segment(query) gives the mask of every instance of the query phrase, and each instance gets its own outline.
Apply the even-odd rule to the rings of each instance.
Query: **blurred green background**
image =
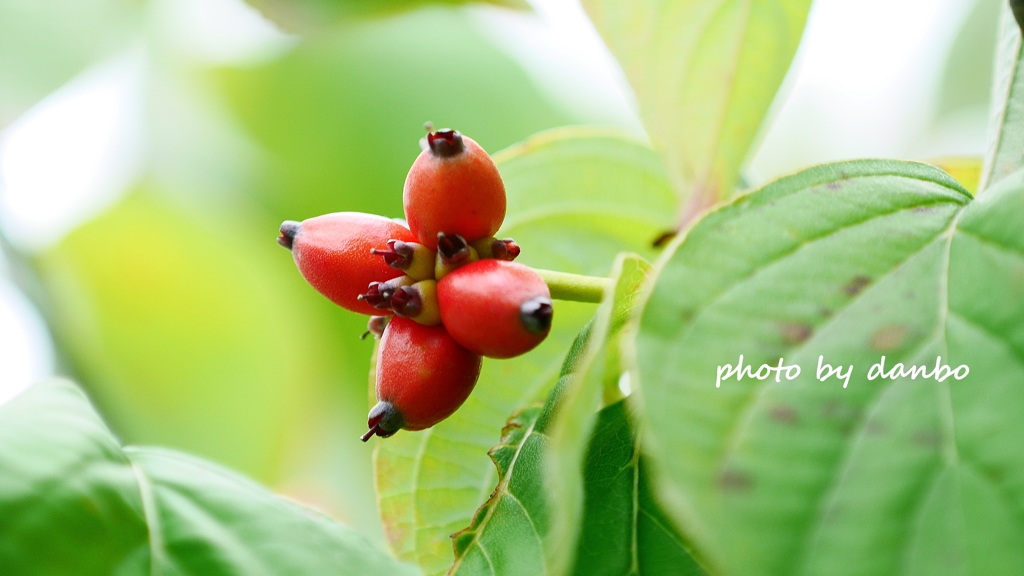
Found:
[[[128,443],[168,445],[214,459],[332,514],[382,545],[370,470],[370,446],[354,441],[365,428],[370,342],[358,340],[366,320],[332,305],[307,286],[274,240],[279,222],[349,209],[400,217],[403,178],[416,155],[424,121],[458,128],[493,153],[544,129],[573,124],[611,125],[644,137],[620,74],[573,1],[498,2],[499,6],[456,2],[254,1],[271,19],[240,0],[0,0],[0,226],[4,239],[0,307],[0,402],[34,379],[54,370],[82,381],[114,429]],[[985,0],[873,2],[893,16],[856,27],[883,61],[899,61],[877,80],[877,68],[843,69],[834,60],[845,51],[870,59],[863,45],[844,46],[830,27],[845,20],[842,0],[817,2],[797,65],[775,106],[776,124],[763,130],[761,151],[748,162],[751,185],[810,163],[854,156],[929,157],[982,154],[991,68],[998,4]],[[915,42],[908,55],[892,56],[905,35]]]

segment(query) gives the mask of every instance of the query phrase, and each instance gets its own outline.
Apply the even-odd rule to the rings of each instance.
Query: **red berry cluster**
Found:
[[[466,399],[478,380],[483,356],[502,359],[517,356],[535,348],[549,333],[553,311],[548,287],[533,269],[512,262],[521,250],[513,240],[494,238],[506,214],[505,187],[491,158],[476,142],[454,130],[430,130],[404,184],[403,203],[408,226],[380,216],[351,212],[332,213],[298,222],[286,220],[281,227],[278,242],[290,250],[303,277],[318,291],[345,309],[371,316],[368,331],[381,338],[378,354],[376,380],[377,405],[370,411],[364,442],[374,435],[388,437],[400,429],[417,430],[428,428],[451,415]]]

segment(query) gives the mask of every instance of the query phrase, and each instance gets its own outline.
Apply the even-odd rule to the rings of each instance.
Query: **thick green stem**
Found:
[[[582,302],[599,303],[603,300],[607,288],[611,286],[611,279],[607,278],[587,276],[554,271],[535,269],[549,287],[552,299]]]

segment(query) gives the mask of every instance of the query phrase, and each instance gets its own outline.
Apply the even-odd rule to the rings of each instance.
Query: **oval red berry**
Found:
[[[548,287],[536,272],[525,266],[512,262],[488,259],[467,264],[449,273],[438,283],[437,293],[442,322],[454,339],[472,352],[494,358],[509,358],[520,355],[532,349],[545,339],[549,331],[553,311]]]
[[[376,394],[379,401],[390,403],[399,414],[403,430],[420,430],[428,428],[448,417],[458,409],[470,394],[479,376],[482,358],[459,345],[442,326],[425,326],[409,319],[394,317],[387,325],[379,345],[376,379]]]
[[[461,235],[468,243],[494,235],[503,222],[506,210],[506,194],[498,169],[488,154],[474,140],[454,133],[458,138],[458,151],[441,153],[429,148],[421,153],[414,163],[406,178],[403,195],[403,202],[407,221],[419,242],[433,250],[437,250],[437,236],[439,232]]]
[[[415,239],[410,230],[397,222],[384,217],[356,212],[339,212],[308,219],[301,223],[290,242],[294,260],[303,276],[315,289],[335,303],[351,311],[368,315],[377,315],[381,312],[358,298],[372,282],[383,282],[402,275],[402,271],[389,267],[382,257],[371,253],[371,249],[384,249],[390,239],[410,242]]]

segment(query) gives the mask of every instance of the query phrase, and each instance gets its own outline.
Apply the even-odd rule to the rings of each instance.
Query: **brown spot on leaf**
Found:
[[[819,308],[818,313],[820,315],[825,318],[827,318],[831,317],[834,313],[834,311],[828,308]]]
[[[938,209],[934,206],[918,206],[912,210],[913,213],[918,214],[928,214],[936,212]]]
[[[668,231],[664,232],[655,238],[652,242],[652,246],[655,248],[660,248],[666,245],[670,241],[677,235],[677,231],[673,230]]]
[[[802,323],[784,323],[780,325],[780,333],[785,344],[790,346],[799,344],[805,341],[809,338],[813,331],[810,325]]]
[[[872,436],[883,436],[888,432],[888,428],[885,423],[874,419],[872,419],[865,425],[865,434]]]
[[[841,519],[843,515],[842,510],[843,510],[842,505],[838,504],[832,504],[826,508],[826,510],[822,518],[823,522],[830,523],[835,522],[840,519]]]
[[[774,420],[780,423],[788,425],[793,425],[797,423],[798,417],[796,410],[790,406],[784,405],[775,405],[769,411],[769,416]]]
[[[842,188],[842,184],[838,182],[831,182],[826,185],[826,187],[830,190],[838,190]]]
[[[934,430],[922,430],[914,433],[912,437],[912,442],[917,445],[927,448],[936,448],[940,445],[941,438],[940,434]]]
[[[871,283],[871,279],[863,275],[857,275],[850,280],[843,288],[844,292],[851,297],[856,296],[863,291],[863,289]]]
[[[879,329],[871,336],[869,346],[874,350],[880,352],[889,352],[901,348],[910,332],[907,326],[900,324],[891,324],[883,327]]]
[[[743,472],[731,469],[723,469],[718,475],[717,480],[718,486],[725,491],[745,491],[751,488],[753,482],[749,475]]]

